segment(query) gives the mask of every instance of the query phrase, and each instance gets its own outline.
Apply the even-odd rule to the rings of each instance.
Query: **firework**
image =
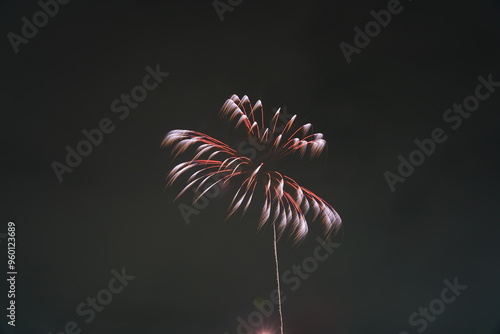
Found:
[[[264,110],[261,102],[257,101],[253,106],[246,95],[241,99],[234,94],[222,107],[220,114],[237,128],[243,128],[248,136],[254,137],[258,142],[266,147],[262,154],[251,160],[226,144],[206,134],[188,130],[174,130],[169,132],[163,141],[163,145],[172,147],[174,158],[191,147],[196,147],[195,154],[192,160],[180,163],[172,169],[168,176],[168,187],[183,174],[191,173],[187,184],[177,198],[193,187],[199,194],[195,199],[195,203],[208,191],[220,183],[223,184],[238,176],[239,186],[228,209],[228,218],[241,209],[243,215],[250,205],[257,189],[261,189],[265,199],[263,205],[258,225],[259,230],[267,223],[276,224],[279,238],[288,227],[296,242],[302,240],[308,232],[308,220],[311,222],[319,218],[327,235],[339,228],[341,223],[340,217],[331,205],[311,191],[301,186],[291,178],[277,171],[267,169],[266,165],[293,154],[303,157],[308,156],[312,158],[319,156],[326,148],[326,143],[321,133],[312,133],[312,124],[306,124],[299,127],[294,127],[296,115],[288,121],[281,131],[277,131],[277,125],[280,115],[280,110],[276,111],[268,127],[264,127]],[[217,176],[218,180],[214,182],[208,182]]]
[[[274,233],[274,248],[278,289],[279,293],[279,274],[276,242],[287,229],[296,242],[302,240],[308,232],[308,221],[320,220],[327,236],[341,226],[341,218],[331,205],[311,191],[301,186],[291,178],[269,167],[279,160],[292,155],[297,155],[301,158],[308,157],[313,158],[317,157],[328,147],[321,133],[313,133],[311,124],[295,126],[296,114],[279,130],[277,126],[280,117],[280,108],[272,117],[269,127],[265,127],[263,106],[260,100],[252,105],[247,96],[240,98],[234,94],[223,106],[220,112],[221,116],[237,129],[243,129],[246,135],[253,138],[265,148],[252,160],[228,145],[206,134],[189,130],[171,130],[161,145],[172,147],[172,155],[176,157],[191,148],[195,149],[193,159],[177,164],[167,176],[169,186],[183,174],[189,175],[186,186],[179,192],[177,199],[189,189],[194,189],[198,195],[193,201],[196,202],[213,187],[230,182],[237,183],[238,188],[229,206],[228,218],[240,210],[244,215],[257,192],[261,191],[264,201],[258,225],[258,230],[267,224],[272,224]],[[280,324],[282,333],[281,295],[279,295]]]

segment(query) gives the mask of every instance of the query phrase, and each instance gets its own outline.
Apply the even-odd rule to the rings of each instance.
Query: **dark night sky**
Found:
[[[251,301],[268,297],[275,284],[271,228],[257,232],[258,203],[244,218],[224,221],[230,193],[216,199],[187,225],[180,213],[174,198],[181,184],[165,190],[164,176],[173,165],[168,150],[159,146],[169,129],[194,129],[225,140],[235,133],[218,118],[218,110],[231,94],[248,95],[252,101],[261,99],[267,112],[284,105],[302,123],[311,122],[329,143],[328,155],[311,162],[297,160],[286,168],[294,178],[332,204],[344,219],[343,244],[295,291],[285,286],[284,320],[286,334],[313,334],[418,333],[407,318],[440,296],[446,278],[469,287],[425,328],[425,333],[494,334],[500,329],[500,294],[498,194],[500,87],[455,131],[442,119],[445,111],[474,93],[480,75],[500,82],[500,1],[401,1],[403,9],[348,65],[338,45],[343,41],[353,45],[354,26],[362,27],[372,19],[369,11],[386,9],[388,1],[243,1],[220,21],[211,1],[70,1],[15,54],[6,34],[21,34],[22,16],[30,17],[41,8],[35,1],[0,1],[1,30],[3,34],[1,82],[3,153],[0,233],[5,233],[8,220],[17,222],[16,329],[11,328],[2,312],[0,329],[7,333],[61,333],[67,321],[77,321],[82,333],[214,334],[237,333],[237,316],[245,318],[255,309]],[[111,119],[115,128],[60,184],[51,166],[53,161],[64,162],[67,145],[73,147],[84,138],[81,131],[96,128],[103,117]],[[392,193],[384,177],[385,171],[397,172],[399,154],[407,157],[416,147],[413,140],[428,138],[434,128],[443,128],[448,138]],[[79,304],[108,286],[112,270],[124,268],[135,277],[88,325],[75,311]],[[122,120],[109,108],[112,102],[142,82],[147,65],[171,74]],[[306,241],[297,246],[285,240],[279,243],[280,267],[285,271],[313,254],[319,230],[313,228]],[[6,239],[0,245],[2,310],[6,308]],[[278,334],[276,313],[263,325]]]

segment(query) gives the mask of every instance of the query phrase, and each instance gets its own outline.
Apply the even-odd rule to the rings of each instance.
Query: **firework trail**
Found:
[[[237,129],[243,128],[247,136],[255,138],[265,149],[254,159],[248,158],[224,143],[203,133],[189,130],[171,130],[162,142],[162,146],[171,146],[174,158],[191,148],[196,148],[192,159],[176,165],[167,176],[169,186],[183,174],[190,174],[186,185],[178,195],[176,199],[190,189],[194,189],[198,192],[206,185],[208,186],[195,198],[194,204],[210,189],[220,183],[224,184],[230,181],[237,182],[239,186],[228,209],[228,218],[240,210],[244,215],[257,191],[261,191],[264,201],[258,225],[258,230],[266,224],[272,224],[274,233],[274,249],[278,287],[279,287],[279,274],[276,242],[287,229],[296,242],[301,241],[308,232],[307,219],[311,222],[319,218],[326,236],[340,228],[341,219],[332,206],[311,191],[298,185],[293,179],[267,167],[277,161],[291,155],[314,158],[320,155],[326,148],[326,143],[321,133],[312,133],[312,124],[294,126],[296,115],[291,118],[281,130],[276,129],[280,115],[280,109],[273,115],[269,127],[265,127],[263,106],[259,100],[253,106],[246,95],[241,98],[234,95],[223,104],[220,115]],[[281,296],[278,288],[279,297],[280,329],[283,334],[283,326],[281,310]],[[214,177],[218,177],[217,181],[209,183]]]

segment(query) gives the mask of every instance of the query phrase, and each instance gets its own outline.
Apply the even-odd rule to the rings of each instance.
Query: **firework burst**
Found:
[[[185,193],[188,189],[193,188],[199,193],[194,202],[198,201],[205,193],[220,183],[224,184],[237,177],[241,183],[229,207],[228,218],[241,209],[243,215],[252,202],[256,190],[261,189],[265,199],[263,205],[258,226],[259,229],[267,223],[277,224],[278,239],[288,227],[296,242],[302,240],[308,232],[308,221],[321,220],[326,235],[339,228],[341,223],[340,217],[331,205],[311,191],[301,186],[291,178],[277,171],[269,170],[266,165],[271,165],[278,160],[294,154],[304,157],[308,156],[312,158],[319,156],[326,148],[326,143],[321,133],[312,133],[312,124],[306,124],[294,129],[296,115],[289,119],[281,131],[277,131],[277,125],[280,118],[280,110],[276,111],[270,122],[270,127],[264,127],[264,112],[261,101],[257,101],[253,106],[246,95],[241,99],[234,94],[222,107],[220,114],[237,128],[243,127],[247,135],[256,139],[258,143],[266,147],[255,159],[250,159],[224,143],[203,133],[187,130],[174,130],[169,132],[163,142],[163,146],[172,146],[174,157],[184,152],[190,147],[197,147],[192,160],[180,163],[172,169],[168,176],[168,187],[183,174],[191,173],[187,184],[177,197]],[[213,181],[216,176],[218,181]]]
[[[332,206],[311,191],[301,186],[291,178],[271,168],[275,163],[288,156],[295,155],[313,158],[317,157],[325,150],[327,145],[321,133],[313,133],[311,124],[295,126],[296,114],[277,130],[280,117],[280,108],[272,117],[269,127],[265,127],[263,106],[260,100],[252,105],[247,96],[240,98],[234,95],[223,104],[220,115],[237,129],[242,128],[247,136],[256,140],[263,148],[259,155],[252,159],[242,154],[225,143],[203,133],[189,130],[173,130],[168,133],[162,144],[171,147],[174,158],[191,148],[195,148],[194,156],[191,160],[180,163],[173,168],[167,177],[169,186],[183,174],[189,174],[187,184],[178,195],[177,199],[189,189],[195,189],[198,196],[194,199],[195,203],[214,186],[238,180],[238,188],[228,209],[228,218],[238,211],[245,213],[255,197],[256,192],[260,191],[264,201],[258,225],[259,229],[268,224],[272,224],[274,233],[274,245],[278,286],[279,288],[279,273],[277,257],[276,240],[280,238],[287,229],[296,242],[302,240],[308,232],[308,221],[320,220],[327,236],[341,226],[341,219]],[[280,321],[282,334],[281,304],[280,300]]]

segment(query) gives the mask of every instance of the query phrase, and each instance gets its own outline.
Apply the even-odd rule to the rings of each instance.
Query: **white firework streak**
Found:
[[[171,130],[161,144],[172,147],[172,155],[176,157],[191,147],[196,147],[195,154],[192,160],[180,163],[171,170],[167,177],[169,186],[183,174],[191,173],[186,185],[177,196],[179,197],[189,189],[194,187],[197,192],[214,176],[219,176],[218,180],[206,188],[194,199],[195,204],[209,189],[220,183],[225,183],[238,176],[244,178],[234,196],[228,210],[228,218],[240,209],[244,215],[250,205],[257,189],[263,188],[265,198],[257,229],[262,228],[266,223],[276,225],[280,238],[287,227],[295,242],[301,241],[308,233],[308,217],[311,222],[320,218],[326,236],[340,228],[341,218],[331,205],[311,191],[298,185],[293,179],[276,171],[268,171],[262,170],[267,161],[256,163],[247,157],[240,154],[228,145],[206,134],[188,130]],[[248,136],[254,136],[261,142],[269,142],[269,137],[276,138],[269,147],[267,154],[268,161],[278,159],[297,153],[302,158],[306,156],[313,158],[318,157],[328,146],[321,133],[312,133],[312,125],[308,123],[293,130],[296,114],[289,120],[280,132],[275,130],[280,114],[280,108],[271,119],[272,128],[265,128],[264,123],[264,112],[261,100],[252,105],[247,95],[240,98],[234,95],[224,103],[220,112],[221,116],[228,119],[237,128],[243,127]]]

